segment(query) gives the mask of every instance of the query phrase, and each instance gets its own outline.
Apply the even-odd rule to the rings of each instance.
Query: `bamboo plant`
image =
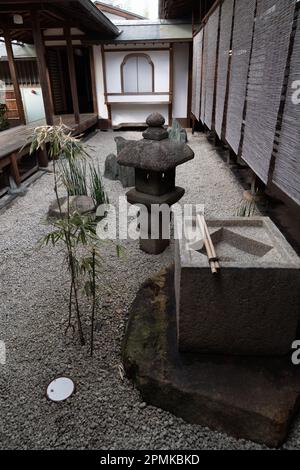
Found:
[[[66,333],[69,329],[76,330],[72,322],[74,308],[79,337],[81,344],[85,345],[85,338],[82,325],[81,312],[79,300],[79,293],[82,289],[91,301],[91,355],[93,354],[94,334],[94,323],[98,297],[97,292],[96,278],[99,273],[101,257],[99,247],[100,241],[96,235],[96,224],[94,218],[90,215],[84,215],[70,211],[70,196],[87,194],[86,161],[89,157],[81,141],[71,135],[71,130],[61,123],[57,126],[47,126],[37,127],[34,131],[30,151],[31,153],[47,145],[48,153],[53,162],[54,190],[60,214],[60,218],[53,222],[54,229],[41,240],[41,246],[56,245],[64,244],[66,252],[66,260],[70,277],[68,319]],[[95,168],[90,165],[94,198],[101,202],[107,199],[103,190],[101,178]],[[67,216],[63,217],[59,192],[59,183],[65,188],[67,195]]]

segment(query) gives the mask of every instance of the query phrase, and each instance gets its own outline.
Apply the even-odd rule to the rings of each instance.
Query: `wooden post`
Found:
[[[47,167],[49,162],[48,157],[47,150],[43,145],[43,147],[39,149],[37,155],[39,167],[45,168]]]
[[[106,69],[106,62],[104,46],[102,44],[101,46],[102,68],[103,72],[103,79],[104,89],[105,103],[107,107],[108,115],[109,126],[111,127],[112,125],[112,111],[111,106],[112,105],[108,104],[107,84]]]
[[[18,81],[16,67],[13,54],[13,50],[9,31],[4,28],[3,31],[8,60],[10,73],[17,105],[18,112],[19,118],[22,124],[26,124],[25,116],[24,111],[20,89]]]
[[[45,55],[45,49],[42,35],[40,27],[39,12],[33,10],[31,13],[32,24],[32,28],[35,48],[36,49],[38,69],[39,73],[40,83],[42,90],[47,125],[54,125],[54,115],[52,97],[49,74],[48,72]]]
[[[170,95],[169,114],[169,124],[170,128],[172,126],[173,114],[173,95],[174,81],[173,76],[174,78],[174,72],[173,68],[174,64],[174,55],[173,44],[171,44],[170,47],[169,57],[170,65],[170,86],[169,84],[170,91]]]
[[[21,183],[21,177],[19,171],[17,160],[17,157],[15,153],[12,153],[10,157],[11,166],[10,169],[10,173],[16,184],[18,187]]]
[[[94,113],[96,113],[98,117],[98,105],[97,100],[96,81],[95,72],[94,53],[93,47],[92,45],[89,49],[90,64],[91,84],[93,100],[93,109]]]
[[[78,99],[77,83],[76,78],[76,74],[74,58],[72,42],[70,27],[64,28],[64,33],[67,45],[67,52],[68,62],[69,74],[71,89],[74,116],[76,124],[80,125],[80,115]]]

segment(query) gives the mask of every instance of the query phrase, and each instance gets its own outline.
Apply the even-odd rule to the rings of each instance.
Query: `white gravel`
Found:
[[[52,174],[46,174],[31,186],[25,197],[17,199],[13,205],[0,215],[0,299],[0,340],[5,340],[7,351],[7,365],[0,365],[0,449],[86,448],[91,449],[257,449],[261,447],[242,440],[238,441],[225,435],[197,426],[190,425],[166,412],[144,404],[130,382],[121,380],[118,370],[120,363],[120,347],[128,310],[140,285],[145,279],[173,261],[174,244],[159,257],[149,256],[139,251],[137,242],[123,242],[126,252],[122,259],[118,259],[113,246],[108,245],[104,247],[105,262],[102,282],[110,287],[110,291],[103,290],[102,310],[98,312],[94,357],[90,359],[87,347],[81,348],[77,338],[64,337],[64,327],[67,315],[68,289],[68,276],[63,265],[63,254],[56,249],[37,249],[37,242],[49,229],[46,219],[49,204],[53,199]],[[187,189],[182,203],[204,203],[208,215],[234,215],[241,200],[243,190],[227,166],[203,135],[190,136],[190,143],[196,154],[195,160],[182,166],[177,171],[177,183]],[[72,377],[76,384],[76,393],[66,402],[59,404],[47,401],[45,394],[47,384],[59,374]],[[130,138],[140,138],[140,133],[98,132],[87,142],[93,146],[94,158],[104,165],[105,155],[115,151],[114,136],[121,135]],[[104,181],[111,203],[126,192],[118,182]],[[299,448],[299,422],[286,447]],[[88,335],[88,320],[84,326]],[[85,308],[85,318],[90,316]]]

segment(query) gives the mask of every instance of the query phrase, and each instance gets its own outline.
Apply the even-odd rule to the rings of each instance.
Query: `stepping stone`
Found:
[[[80,214],[85,214],[94,212],[95,208],[95,204],[92,198],[88,196],[70,196],[69,200],[70,214],[77,212]],[[68,211],[67,196],[60,199],[61,212],[60,212],[58,203],[56,200],[50,204],[48,213],[48,217],[59,218],[62,216],[65,217],[68,215]]]

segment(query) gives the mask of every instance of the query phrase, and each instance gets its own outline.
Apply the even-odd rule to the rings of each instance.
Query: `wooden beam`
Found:
[[[70,82],[72,98],[75,123],[79,125],[80,123],[80,115],[78,99],[77,83],[74,57],[70,27],[66,27],[64,30],[64,34],[66,39],[67,47],[67,53],[69,73]]]
[[[46,123],[49,125],[53,125],[54,121],[53,114],[54,116],[50,79],[47,67],[45,53],[45,49],[42,35],[40,25],[39,13],[35,11],[31,12],[32,25],[32,29],[34,41],[37,57],[37,61],[39,73],[40,83],[42,90],[46,119]]]
[[[9,66],[11,78],[13,85],[14,91],[18,112],[19,118],[22,124],[26,124],[25,116],[20,89],[18,81],[16,67],[13,54],[13,50],[11,42],[10,33],[3,27],[3,31]]]

